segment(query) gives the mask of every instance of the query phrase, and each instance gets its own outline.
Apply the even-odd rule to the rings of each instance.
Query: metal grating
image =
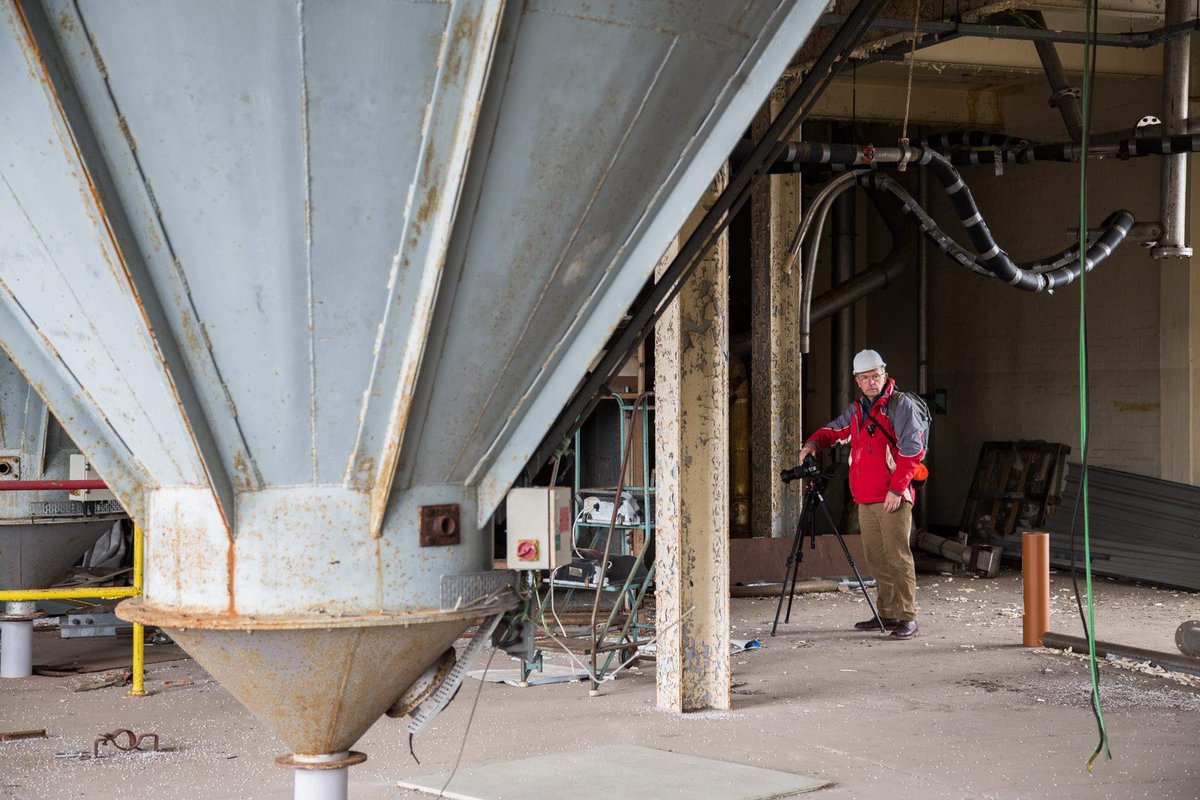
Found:
[[[507,587],[515,593],[518,588],[519,574],[513,570],[495,570],[485,572],[443,575],[441,579],[442,609],[448,610],[467,606],[484,597],[498,593]]]
[[[70,501],[38,501],[29,503],[31,517],[58,517],[69,516],[73,517],[114,514],[125,514],[124,508],[116,500],[104,501]]]
[[[1146,581],[1190,589],[1200,589],[1200,488],[1192,486],[1104,468],[1089,467],[1089,512],[1093,571],[1102,574]],[[1081,465],[1070,464],[1059,510],[1049,522],[1051,563],[1057,566],[1070,566],[1070,531],[1080,483]],[[1082,515],[1075,523],[1076,562],[1082,567]]]

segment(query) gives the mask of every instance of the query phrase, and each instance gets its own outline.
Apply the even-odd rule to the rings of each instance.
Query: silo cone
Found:
[[[0,590],[30,590],[50,587],[124,515],[108,503],[98,504],[70,499],[66,490],[49,491],[0,491]],[[69,478],[69,456],[77,450],[9,359],[0,356],[0,490],[6,481],[26,480],[63,480]],[[0,678],[17,678],[31,676],[33,663],[33,620],[40,616],[32,601],[6,601],[0,614]]]
[[[659,3],[619,0],[588,14],[577,0],[422,3],[272,0],[216,6],[199,2],[9,0],[0,16],[0,146],[0,344],[10,353],[147,534],[145,597],[121,606],[123,616],[162,626],[294,749],[285,765],[345,769],[353,740],[483,612],[473,605],[493,590],[490,518],[813,25],[822,5],[765,0]],[[344,793],[343,774],[296,781],[299,792]]]

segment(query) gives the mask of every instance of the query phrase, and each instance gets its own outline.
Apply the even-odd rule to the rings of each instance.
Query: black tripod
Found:
[[[828,521],[859,584],[861,590],[881,631],[885,629],[854,562],[853,558],[843,537],[824,503],[823,492],[827,487],[834,473],[821,473],[814,459],[810,455],[802,465],[783,472],[781,476],[785,484],[803,477],[811,478],[804,490],[801,512],[798,518],[795,537],[788,558],[771,634],[775,637],[784,596],[788,596],[787,612],[784,621],[789,623],[799,566],[802,561],[804,535],[808,534],[812,549],[816,547],[816,509],[820,508]]]

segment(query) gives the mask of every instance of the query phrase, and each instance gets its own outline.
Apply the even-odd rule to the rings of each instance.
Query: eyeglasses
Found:
[[[886,371],[878,371],[880,372],[858,374],[854,376],[856,381],[861,384],[868,383],[872,383],[883,380],[886,376]]]

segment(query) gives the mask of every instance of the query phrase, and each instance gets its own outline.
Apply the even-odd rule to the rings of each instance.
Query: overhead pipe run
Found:
[[[1072,142],[1078,143],[1082,141],[1083,121],[1079,100],[1081,91],[1070,84],[1067,74],[1054,42],[1043,39],[1038,39],[1033,42],[1050,87],[1054,91],[1049,100],[1050,106],[1056,108],[1059,112]],[[1045,16],[1039,11],[1024,12],[1042,29],[1046,29]],[[1181,40],[1174,38],[1172,42]]]
[[[791,142],[769,171],[773,174],[789,174],[818,165],[868,166],[877,164],[912,163],[920,161],[927,150],[943,156],[953,166],[991,165],[997,163],[1029,164],[1035,162],[1077,162],[1082,154],[1082,147],[1073,143],[1057,143],[1035,144],[1022,139],[996,135],[995,141],[988,141],[986,135],[975,132],[930,136],[924,143],[908,147],[876,147],[869,145],[835,144],[804,142]],[[1117,158],[1123,160],[1141,157],[1191,153],[1200,151],[1200,132],[1156,137],[1132,137],[1105,145],[1089,146],[1087,153],[1090,158]]]
[[[811,322],[811,305],[817,250],[825,219],[836,197],[856,184],[889,192],[903,203],[905,213],[916,220],[922,232],[957,262],[979,274],[997,278],[1019,289],[1035,292],[1050,291],[1073,282],[1084,268],[1089,270],[1105,260],[1126,237],[1134,223],[1133,215],[1125,210],[1116,211],[1105,220],[1102,233],[1081,258],[1074,245],[1053,257],[1028,264],[1016,264],[996,243],[968,187],[947,159],[929,148],[865,148],[852,145],[820,145],[809,150],[828,163],[836,157],[856,164],[869,157],[873,163],[916,163],[931,170],[946,191],[978,254],[968,251],[943,232],[937,223],[899,183],[875,170],[857,170],[838,176],[820,192],[802,221],[789,248],[788,260],[791,264],[805,252],[799,331],[800,352],[809,353]],[[815,236],[807,237],[815,226]]]
[[[1073,282],[1085,268],[1089,271],[1107,258],[1126,237],[1135,220],[1128,210],[1117,210],[1104,221],[1102,235],[1090,245],[1082,260],[1073,245],[1052,258],[1029,265],[1016,264],[995,242],[966,184],[945,158],[925,148],[916,162],[930,168],[943,186],[979,254],[972,253],[949,237],[905,189],[892,178],[875,170],[862,170],[846,173],[831,181],[818,195],[800,225],[789,249],[788,262],[794,262],[803,250],[805,255],[798,338],[801,353],[810,352],[811,305],[818,244],[828,211],[836,197],[856,184],[889,192],[903,203],[904,212],[916,220],[922,232],[957,262],[979,274],[1000,279],[1014,287],[1031,292],[1050,291]],[[907,160],[912,148],[886,148],[900,151]],[[815,236],[807,237],[815,226]]]
[[[1126,236],[1134,222],[1132,214],[1121,209],[1106,221],[1106,231],[1081,259],[1078,255],[1071,262],[1042,271],[1023,267],[1013,262],[994,239],[967,185],[946,158],[927,149],[918,163],[929,168],[944,188],[953,207],[967,231],[968,237],[979,253],[979,260],[987,270],[1006,283],[1022,290],[1039,292],[1064,286],[1075,280],[1083,269],[1089,270],[1107,258]],[[895,181],[884,175],[872,172],[867,180],[909,201],[905,211],[915,217],[916,203]],[[922,209],[923,221],[933,222]],[[923,230],[928,236],[930,229],[923,225]]]
[[[836,286],[812,299],[811,322],[815,324],[876,291],[886,287],[912,262],[917,241],[898,201],[889,195],[869,190],[866,194],[880,215],[891,236],[892,244],[890,251],[884,258],[871,264],[851,279]]]

